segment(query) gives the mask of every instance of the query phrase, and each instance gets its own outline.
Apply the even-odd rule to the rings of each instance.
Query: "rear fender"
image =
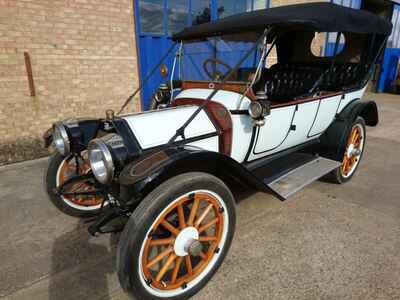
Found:
[[[347,137],[350,132],[352,124],[359,116],[363,118],[368,126],[375,126],[379,123],[377,104],[373,101],[361,101],[360,99],[356,99],[347,105],[336,117],[334,121],[320,138],[320,155],[330,158],[334,160],[341,161],[343,157],[347,143]]]
[[[366,125],[374,127],[379,123],[379,119],[377,106],[374,101],[364,101],[357,99],[347,105],[337,117],[337,119],[342,119],[351,123],[353,123],[358,116],[360,116],[366,121]]]
[[[224,181],[228,186],[233,182],[240,183],[254,188],[260,190],[274,194],[270,189],[249,171],[239,163],[228,156],[218,153],[187,146],[185,147],[172,147],[161,150],[154,151],[135,160],[128,164],[121,173],[119,177],[120,186],[123,191],[123,200],[128,201],[138,202],[163,182],[177,175],[189,172],[205,172],[213,175]]]

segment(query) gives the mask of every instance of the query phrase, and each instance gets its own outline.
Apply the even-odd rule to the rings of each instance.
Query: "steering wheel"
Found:
[[[212,73],[209,69],[209,66],[212,64],[218,65],[217,64],[221,65],[227,69],[227,73],[230,73],[228,72],[232,71],[232,67],[227,64],[219,59],[215,58],[207,58],[203,63],[203,68],[208,77],[213,80],[218,80],[222,79],[225,74],[215,68],[214,69]]]

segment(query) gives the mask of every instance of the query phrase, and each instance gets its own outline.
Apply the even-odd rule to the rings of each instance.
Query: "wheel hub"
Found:
[[[185,250],[191,255],[196,257],[199,256],[203,249],[201,242],[200,242],[197,240],[193,240],[189,242],[188,245]]]
[[[347,155],[349,158],[353,156],[353,152],[355,148],[354,144],[350,144],[347,151]]]
[[[356,148],[354,144],[350,144],[347,151],[347,157],[352,158],[352,157],[356,157],[361,155],[361,150],[357,148]]]
[[[180,232],[176,238],[174,245],[174,251],[177,256],[185,256],[194,251],[199,253],[201,250],[201,248],[198,252],[197,247],[198,249],[197,243],[199,244],[201,243],[197,240],[199,239],[199,235],[198,230],[194,227],[187,227]]]

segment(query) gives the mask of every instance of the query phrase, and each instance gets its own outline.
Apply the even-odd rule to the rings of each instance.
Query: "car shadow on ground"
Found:
[[[246,184],[239,182],[232,182],[228,185],[234,197],[237,204],[249,198],[258,192],[260,191],[258,191]]]
[[[115,273],[115,269],[117,237],[114,235],[109,235],[96,238],[91,237],[87,231],[87,225],[83,221],[79,221],[76,227],[55,239],[52,249],[52,256],[51,273],[49,287],[49,300],[70,299],[96,299],[100,298],[105,300],[110,299],[108,287],[109,285],[109,275]]]

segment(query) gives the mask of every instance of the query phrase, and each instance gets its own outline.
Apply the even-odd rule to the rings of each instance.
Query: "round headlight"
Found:
[[[262,117],[263,115],[263,108],[260,102],[256,101],[254,101],[250,103],[248,110],[250,116],[254,119],[258,119]]]
[[[89,143],[88,150],[88,154],[91,168],[94,175],[99,182],[103,184],[109,184],[113,178],[114,174],[114,169],[115,169],[113,161],[112,155],[106,143],[99,139],[95,139]]]
[[[67,132],[65,127],[62,123],[58,122],[60,123],[55,123],[53,126],[53,144],[60,154],[64,156],[69,154],[70,152],[70,143]]]

